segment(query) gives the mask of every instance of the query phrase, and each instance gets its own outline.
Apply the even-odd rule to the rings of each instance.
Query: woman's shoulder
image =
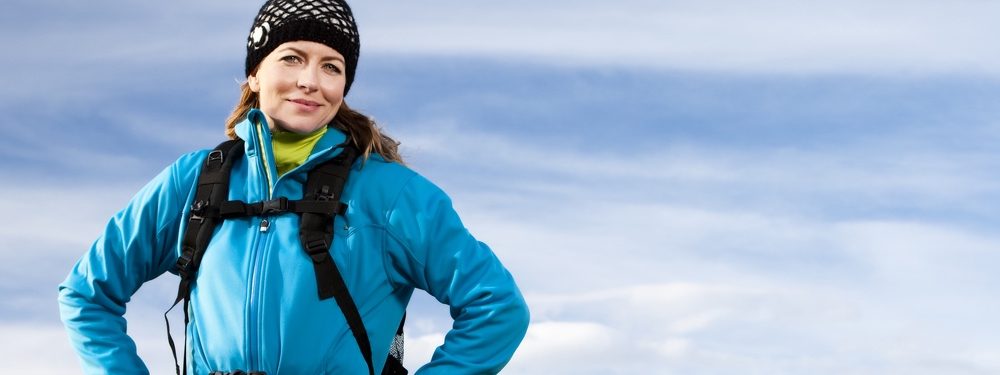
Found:
[[[373,154],[366,160],[360,160],[355,166],[355,172],[360,172],[359,175],[373,183],[377,183],[384,186],[393,186],[408,189],[414,189],[436,194],[443,194],[440,188],[426,177],[410,167],[399,162],[387,161],[378,154]]]
[[[361,192],[370,199],[378,200],[382,210],[391,210],[402,199],[415,200],[429,200],[448,199],[444,191],[426,177],[408,166],[398,162],[387,161],[378,155],[374,154],[366,160],[359,160],[355,166],[350,179],[354,179],[349,184],[353,185],[355,190]]]
[[[372,153],[369,157],[365,158],[361,157],[356,162],[352,171],[352,175],[359,175],[363,178],[369,179],[388,180],[388,182],[407,180],[418,174],[413,170],[400,162],[388,161],[378,154]]]
[[[182,154],[175,160],[173,164],[183,168],[192,167],[200,167],[201,162],[204,161],[207,156],[212,150],[210,147],[205,149],[200,149],[192,151]]]
[[[171,164],[171,168],[172,168],[181,173],[188,172],[196,173],[200,170],[203,163],[209,154],[213,149],[207,148],[209,149],[200,149],[188,152],[181,155]]]
[[[158,178],[169,180],[163,182],[176,185],[176,189],[183,190],[187,186],[193,186],[198,178],[205,160],[213,149],[210,148],[191,151],[180,155],[169,165],[165,169]]]

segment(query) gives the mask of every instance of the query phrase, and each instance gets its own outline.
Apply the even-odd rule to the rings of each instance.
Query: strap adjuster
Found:
[[[329,243],[323,238],[318,238],[305,243],[306,250],[311,256],[318,253],[325,253],[329,248]]]
[[[194,249],[190,249],[193,251],[188,251],[189,249],[185,249],[182,253],[178,258],[176,264],[176,269],[179,275],[183,278],[187,278],[192,270],[193,262],[192,254]]]
[[[191,221],[196,221],[200,223],[204,221],[205,212],[209,205],[209,202],[205,200],[199,200],[192,203],[190,210],[191,215],[190,218]]]
[[[330,243],[324,238],[320,237],[307,241],[303,241],[306,253],[308,254],[314,263],[321,263],[329,259],[330,255],[328,251],[330,247]]]
[[[336,193],[330,192],[331,188],[327,185],[323,185],[317,193],[316,196],[316,200],[321,201],[334,201],[336,198]]]
[[[223,156],[223,151],[221,150],[216,149],[216,150],[211,151],[206,160],[206,164],[211,165],[215,163],[222,163],[224,159]]]

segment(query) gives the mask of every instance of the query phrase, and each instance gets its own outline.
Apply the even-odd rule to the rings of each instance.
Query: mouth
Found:
[[[322,104],[316,102],[304,99],[289,99],[288,101],[311,108],[318,107]]]

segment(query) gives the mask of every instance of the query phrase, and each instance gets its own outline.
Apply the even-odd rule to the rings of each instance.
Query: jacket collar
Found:
[[[247,154],[252,155],[260,153],[267,155],[267,160],[273,160],[271,133],[264,113],[255,107],[249,111],[246,119],[235,126],[236,136],[245,141]],[[316,144],[306,162],[308,163],[317,158],[325,160],[331,158],[339,153],[340,146],[347,140],[346,134],[334,127],[330,127]]]

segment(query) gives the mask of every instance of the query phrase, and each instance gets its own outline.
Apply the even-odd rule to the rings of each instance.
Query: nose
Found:
[[[299,88],[310,92],[317,90],[317,74],[314,69],[307,68],[300,70],[297,83]]]

